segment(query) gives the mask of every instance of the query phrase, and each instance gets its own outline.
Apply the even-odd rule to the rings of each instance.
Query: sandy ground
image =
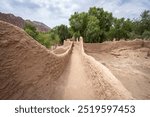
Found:
[[[131,49],[133,48],[123,48],[115,49],[109,52],[101,51],[103,52],[88,52],[86,53],[92,56],[97,60],[110,69],[115,76],[120,80],[127,90],[131,92],[133,97],[137,99],[150,99],[150,58],[148,55],[148,51],[150,51],[150,49],[148,48],[142,47],[144,48]]]
[[[85,72],[82,62],[81,57],[77,49],[77,45],[74,45],[74,46],[70,60],[67,67],[59,79],[53,84],[54,86],[54,91],[52,99],[96,99],[96,97],[93,90],[92,85],[92,84],[89,80]]]

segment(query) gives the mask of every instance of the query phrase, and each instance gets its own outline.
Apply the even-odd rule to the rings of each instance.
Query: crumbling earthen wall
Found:
[[[97,98],[102,99],[133,99],[131,95],[124,87],[121,83],[122,82],[118,81],[108,68],[107,68],[99,62],[97,61],[92,57],[86,54],[84,51],[82,38],[80,38],[80,42],[79,43],[81,54],[84,64],[87,75],[88,73],[88,78],[90,78],[92,83],[95,90],[95,92],[99,97]]]
[[[68,62],[72,48],[72,42],[69,42],[68,47],[68,49],[63,53],[59,54],[55,54],[51,52],[43,46],[30,37],[30,36],[21,29],[15,26],[5,22],[0,21],[0,99],[51,99],[51,95],[53,94],[53,81],[60,77]]]
[[[143,47],[149,47],[150,49],[150,41],[135,39],[137,40],[127,41],[124,40],[116,41],[111,42],[113,41],[100,43],[84,43],[84,48],[86,52],[110,52],[112,50],[120,48],[125,48],[123,47],[135,49]]]

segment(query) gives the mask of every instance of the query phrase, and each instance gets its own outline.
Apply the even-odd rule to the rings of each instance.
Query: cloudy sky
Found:
[[[150,0],[0,0],[0,12],[7,13],[12,13],[15,15],[20,16],[25,19],[27,19],[39,21],[44,23],[51,27],[53,27],[57,25],[64,24],[69,25],[69,21],[68,20],[71,14],[73,14],[75,11],[80,12],[84,11],[88,11],[89,8],[93,6],[105,8],[103,9],[105,10],[113,13],[113,16],[120,18],[122,17],[134,19],[132,18],[138,18],[141,12],[146,9],[149,10],[150,10]]]

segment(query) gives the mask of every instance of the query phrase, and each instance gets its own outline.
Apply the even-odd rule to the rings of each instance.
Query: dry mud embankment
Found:
[[[150,48],[150,41],[136,40],[130,41],[126,41],[122,40],[120,41],[113,41],[115,42],[110,41],[101,43],[84,43],[84,46],[85,52],[98,52],[96,53],[103,52],[109,52],[113,50],[122,48],[131,49],[135,49],[139,48],[144,47]]]
[[[111,42],[97,43],[84,43],[84,48],[86,53],[89,55],[93,57],[99,62],[106,66],[113,74],[124,86],[127,90],[131,92],[132,96],[137,99],[150,99],[150,41],[143,40],[139,40],[135,39],[137,40],[127,41],[123,41],[125,40]]]
[[[87,75],[88,73],[88,78],[90,78],[93,85],[95,94],[98,96],[98,99],[133,99],[133,98],[129,92],[130,91],[126,90],[119,80],[111,73],[111,71],[102,64],[94,59],[94,58],[88,55],[84,52],[83,44],[83,40],[84,39],[80,38],[79,46],[81,47],[81,54],[84,64]]]
[[[60,77],[68,62],[72,48],[72,42],[68,41],[69,42],[66,42],[68,46],[67,50],[63,53],[59,54],[55,54],[51,52],[43,46],[41,45],[29,36],[21,29],[11,24],[0,21],[0,99],[51,99],[51,95],[53,94],[53,89],[52,85],[53,81]]]

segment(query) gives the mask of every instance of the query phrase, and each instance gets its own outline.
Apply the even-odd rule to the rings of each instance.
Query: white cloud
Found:
[[[68,25],[69,24],[68,20],[71,14],[72,14],[76,11],[79,12],[86,11],[90,8],[89,7],[97,6],[98,7],[103,7],[105,11],[106,10],[113,13],[114,16],[117,17],[133,18],[133,17],[137,18],[143,10],[148,9],[150,9],[150,0],[126,0],[0,0],[0,6],[1,4],[0,11],[3,12],[12,13],[15,15],[23,17],[24,19],[28,19],[40,21],[44,23],[45,23],[51,27],[53,27],[57,25],[64,24]]]
[[[31,0],[31,4],[32,3],[36,4],[40,6],[39,10],[37,12],[38,15],[40,15],[40,18],[43,20],[45,20],[45,23],[49,24],[51,27],[62,24],[63,22],[63,24],[67,24],[68,26],[68,19],[72,13],[76,11],[78,9],[78,5],[76,4],[72,4],[70,0],[44,0],[45,1],[37,0]],[[47,18],[47,22],[46,20]]]
[[[144,1],[136,0],[113,0],[115,1],[109,0],[101,0],[101,3],[98,5],[96,5],[100,7],[101,6],[106,10],[112,12],[115,17],[119,17],[119,18],[123,17],[128,18],[135,18],[139,17],[140,13],[146,9],[149,9],[150,7],[150,1],[148,0],[142,0]]]

